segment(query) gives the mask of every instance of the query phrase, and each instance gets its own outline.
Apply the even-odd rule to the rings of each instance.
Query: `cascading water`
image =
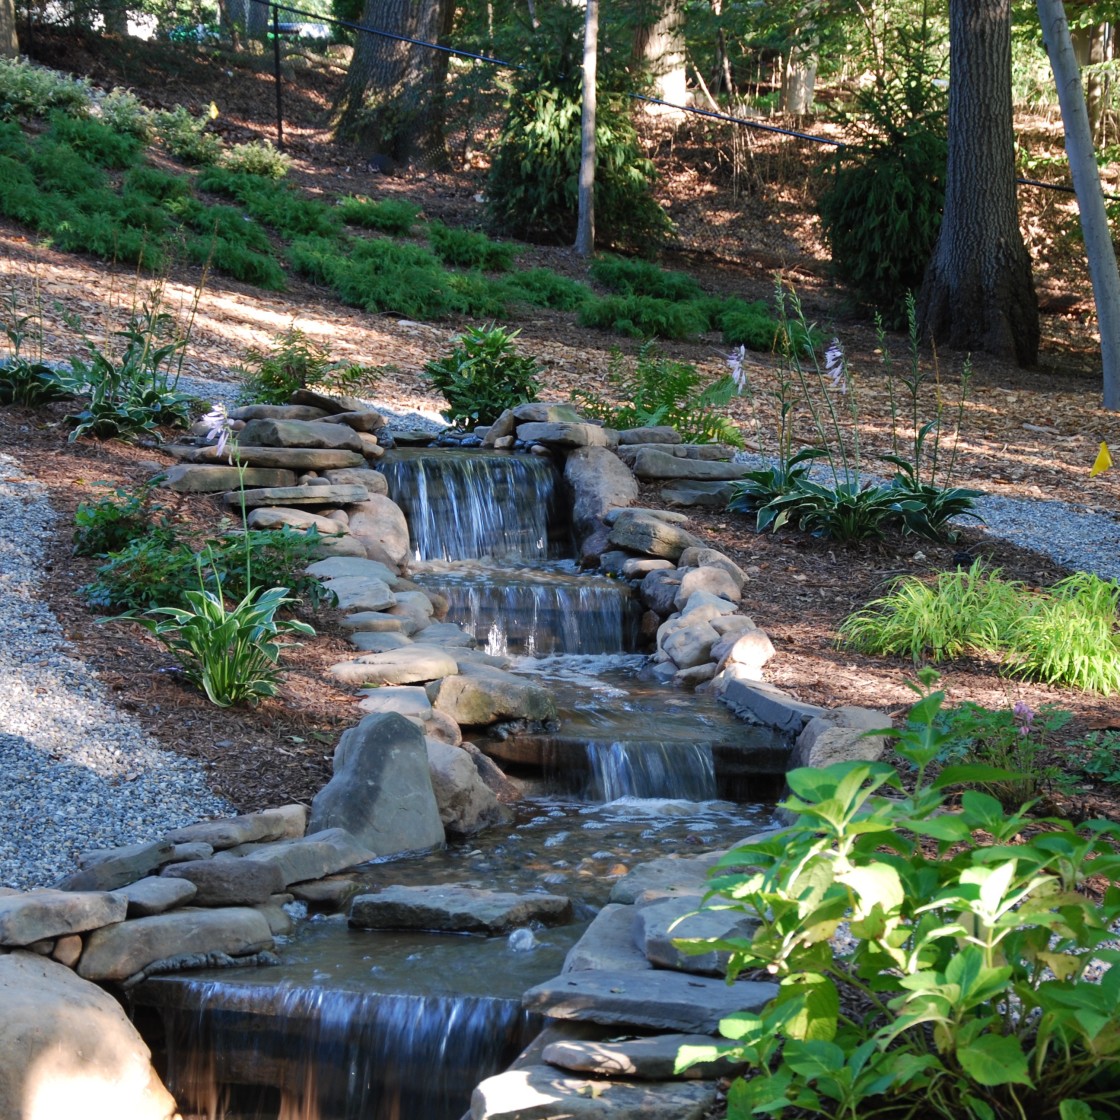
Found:
[[[484,557],[542,560],[557,552],[551,538],[557,532],[556,469],[549,458],[493,452],[463,451],[430,451],[403,449],[388,452],[379,466],[386,478],[390,497],[404,510],[410,529],[413,557],[418,560],[459,560]]]
[[[590,776],[585,795],[591,800],[613,801],[624,797],[653,798],[666,796],[666,790],[671,790],[674,797],[691,801],[709,801],[718,795],[712,746],[706,743],[654,742],[642,741],[589,742],[586,746]]]

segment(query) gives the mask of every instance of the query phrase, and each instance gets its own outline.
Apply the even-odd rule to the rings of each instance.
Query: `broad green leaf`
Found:
[[[964,1071],[980,1085],[993,1086],[1012,1084],[1033,1085],[1029,1075],[1028,1063],[1017,1038],[995,1035],[985,1035],[971,1041],[967,1047],[956,1052],[957,1059]]]
[[[878,863],[867,866],[850,868],[840,877],[842,882],[846,883],[859,900],[855,917],[864,919],[877,905],[886,913],[892,913],[902,906],[905,896],[898,873],[893,866],[883,863]]]
[[[786,1006],[787,1010],[797,1009],[795,1013],[784,1020],[784,1031],[791,1038],[802,1040],[819,1040],[830,1041],[835,1037],[840,1004],[839,995],[834,983],[822,974],[803,973],[782,979],[774,1007]]]
[[[1059,1114],[1060,1120],[1093,1120],[1093,1111],[1089,1104],[1081,1100],[1067,1099],[1059,1103]]]
[[[981,763],[970,763],[943,767],[932,783],[934,789],[941,789],[954,785],[1021,780],[1022,775],[1015,771]]]

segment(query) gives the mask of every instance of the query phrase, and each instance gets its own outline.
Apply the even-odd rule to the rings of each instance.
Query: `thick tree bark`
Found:
[[[1087,110],[1069,27],[1061,0],[1036,0],[1040,21],[1059,96],[1068,158],[1075,188],[1096,306],[1102,353],[1104,408],[1120,411],[1120,278],[1103,199]]]
[[[810,112],[815,92],[815,84],[819,62],[813,53],[803,50],[791,51],[784,61],[781,90],[781,108],[784,113],[795,115],[803,115]]]
[[[16,28],[16,17],[14,0],[0,0],[0,57],[9,58],[16,58],[19,53],[19,46]]]
[[[983,350],[1030,366],[1036,361],[1039,341],[1038,310],[1029,261],[1018,222],[1012,126],[1010,28],[1010,0],[950,0],[950,73],[946,199],[938,240],[924,279],[918,303],[919,322],[925,336],[958,349]]]
[[[599,21],[598,0],[586,0],[586,10],[583,65],[582,69],[581,154],[578,188],[577,230],[574,248],[579,255],[586,258],[593,254],[595,234],[594,211],[594,192],[596,145],[598,25]]]
[[[643,0],[640,10],[639,22],[635,30],[633,53],[636,62],[646,68],[652,78],[654,96],[673,105],[682,105],[687,95],[686,82],[686,61],[681,0]]]
[[[1098,65],[1111,61],[1114,55],[1114,44],[1113,27],[1109,22],[1070,30],[1073,51],[1080,66]],[[1085,74],[1085,99],[1092,136],[1098,136],[1104,120],[1104,111],[1107,103],[1109,84],[1109,76],[1098,69]]]
[[[398,165],[434,169],[446,166],[448,159],[444,127],[448,55],[443,52],[360,31],[345,86],[336,109],[338,135],[370,155],[382,156]],[[427,42],[441,42],[449,32],[454,11],[452,0],[366,0],[362,23],[369,27]]]

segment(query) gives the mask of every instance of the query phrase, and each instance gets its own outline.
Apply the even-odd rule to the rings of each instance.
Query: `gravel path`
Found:
[[[74,869],[77,852],[155,839],[174,827],[231,810],[207,788],[204,772],[196,763],[160,748],[133,719],[115,708],[109,695],[82,662],[68,655],[59,623],[37,596],[42,579],[43,541],[54,517],[41,486],[22,474],[12,458],[0,454],[0,707],[0,798],[4,827],[0,831],[0,885],[23,888],[47,885]],[[992,496],[977,503],[988,533],[1049,555],[1065,566],[1120,579],[1118,519],[1060,502]],[[181,379],[182,389],[233,405],[237,384]],[[439,430],[437,413],[399,413],[373,402],[394,425]]]

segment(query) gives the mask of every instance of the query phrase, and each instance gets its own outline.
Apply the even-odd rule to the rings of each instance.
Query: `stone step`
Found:
[[[571,921],[572,901],[564,896],[536,893],[519,894],[483,889],[454,884],[428,886],[389,886],[374,894],[359,895],[352,901],[349,922],[354,928],[474,933],[496,936],[530,924],[559,925]]]
[[[183,461],[202,464],[228,464],[231,454],[235,452],[237,462],[247,467],[280,468],[293,471],[322,470],[366,469],[364,456],[357,451],[307,448],[289,448],[246,446],[238,445],[234,452],[228,447],[219,456],[216,445],[199,447],[186,445],[170,445],[165,450]]]
[[[238,434],[238,448],[246,448],[254,446],[284,448],[345,450],[362,453],[365,446],[358,433],[344,425],[313,421],[252,420]]]
[[[181,493],[215,493],[238,489],[243,485],[247,487],[293,487],[298,479],[292,470],[257,467],[248,467],[243,472],[234,466],[214,464],[180,463],[162,473],[161,486]]]
[[[286,485],[226,493],[222,500],[227,506],[240,507],[243,503],[248,508],[263,506],[315,506],[338,507],[368,501],[368,492],[363,486],[345,485]]]

